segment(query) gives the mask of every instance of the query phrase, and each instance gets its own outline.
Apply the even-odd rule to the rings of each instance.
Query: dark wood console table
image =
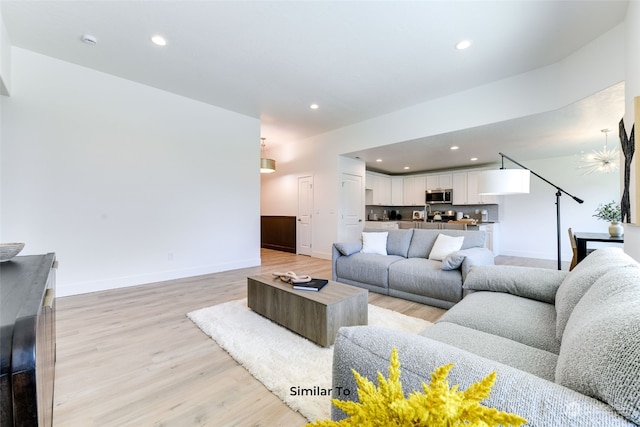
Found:
[[[264,248],[277,250],[292,253],[296,253],[296,216],[261,216],[261,247]]]
[[[613,237],[606,233],[577,232],[575,232],[574,237],[576,241],[577,257],[577,261],[578,263],[584,259],[587,255],[587,242],[600,242],[621,243],[625,242],[623,236]]]
[[[46,255],[20,256],[0,264],[0,426],[52,426],[55,352],[55,255],[51,253]]]

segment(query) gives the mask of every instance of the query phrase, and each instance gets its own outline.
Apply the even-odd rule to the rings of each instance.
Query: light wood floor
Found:
[[[57,299],[57,357],[55,381],[54,427],[125,426],[297,426],[305,424],[306,420],[281,402],[186,317],[186,312],[240,298],[246,297],[246,277],[257,273],[290,270],[318,277],[331,277],[331,261],[262,249],[262,266],[191,278]],[[369,303],[435,322],[445,310],[377,294],[370,293]],[[519,259],[499,257],[497,263],[517,265],[536,265],[535,261],[523,262]]]

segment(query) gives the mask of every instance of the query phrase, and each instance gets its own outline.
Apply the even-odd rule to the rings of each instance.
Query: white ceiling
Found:
[[[359,158],[365,161],[368,169],[391,174],[404,174],[431,170],[471,167],[499,162],[501,152],[518,161],[568,156],[575,156],[576,164],[567,167],[576,167],[581,153],[602,149],[607,139],[608,148],[619,147],[618,124],[624,113],[624,83],[620,83],[591,96],[559,110],[463,130],[346,154],[348,157]],[[601,129],[611,129],[605,137]],[[506,160],[505,167],[514,167]],[[459,146],[458,150],[451,150],[451,146]]]
[[[262,134],[269,143],[298,140],[559,61],[623,21],[629,1],[324,1],[21,1],[1,0],[2,17],[13,45],[166,90],[262,120]],[[510,145],[498,148],[512,155],[525,154],[524,146],[533,146],[539,154],[559,140],[578,137],[576,128],[601,138],[592,118],[614,117],[611,127],[615,127],[624,110],[622,90],[618,87],[599,95],[598,103],[588,100],[557,115],[550,114],[428,139],[432,151],[438,146],[452,161],[445,165],[440,155],[437,168],[456,164],[447,147],[454,137],[458,144],[483,141],[495,142],[508,132]],[[425,162],[411,166],[413,170],[433,169],[435,165],[422,155],[424,141],[413,141],[391,150],[378,149],[356,154],[365,158],[383,156],[388,160],[372,166],[394,173],[407,157]],[[472,48],[458,52],[453,46],[464,37],[473,40]],[[163,48],[149,42],[152,34],[162,34],[169,43]],[[99,42],[94,47],[81,41],[82,34],[93,34]],[[403,153],[403,159],[392,159],[389,153]],[[310,110],[311,103],[319,103],[319,110]]]

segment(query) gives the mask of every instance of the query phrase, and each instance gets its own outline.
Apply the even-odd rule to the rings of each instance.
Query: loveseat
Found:
[[[341,328],[335,342],[333,372],[334,398],[357,400],[357,393],[336,393],[336,390],[356,390],[351,369],[375,381],[377,370],[386,375],[392,346],[398,349],[401,366],[401,380],[406,395],[413,390],[422,390],[421,383],[430,381],[430,373],[438,366],[454,363],[448,377],[450,385],[459,384],[462,391],[494,370],[497,378],[490,395],[482,404],[525,417],[531,426],[627,426],[640,424],[640,265],[617,248],[603,248],[592,253],[570,272],[511,266],[473,266],[467,276],[464,287],[472,292],[450,310],[434,325],[417,334],[404,333],[368,326]],[[332,419],[341,419],[346,415],[334,407],[332,411]]]
[[[334,243],[332,257],[333,280],[356,286],[362,287],[374,292],[414,301],[442,308],[449,308],[462,299],[463,295],[462,283],[471,266],[477,264],[491,265],[495,262],[493,253],[484,247],[486,235],[484,231],[438,230],[425,229],[381,230],[365,229],[362,235],[362,240],[349,242]]]

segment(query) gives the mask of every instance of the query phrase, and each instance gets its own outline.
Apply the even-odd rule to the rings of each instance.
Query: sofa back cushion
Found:
[[[544,268],[504,265],[473,265],[465,279],[463,288],[476,291],[486,291],[507,293],[552,304],[554,304],[556,293],[559,285],[566,277],[567,271],[552,270]]]
[[[431,251],[439,234],[443,234],[456,237],[460,236],[464,236],[464,240],[461,249],[466,249],[476,247],[484,247],[486,235],[484,231],[443,230],[419,229],[415,229],[410,243],[408,254],[408,258],[428,258]]]
[[[616,268],[601,276],[589,289],[575,307],[568,321],[562,340],[556,371],[556,382],[581,393],[604,401],[629,420],[635,423],[640,423],[640,268],[633,266]]]
[[[607,247],[595,251],[588,256],[575,267],[566,277],[558,289],[555,299],[556,311],[556,338],[561,339],[568,320],[572,312],[576,305],[594,283],[602,276],[609,271],[616,268],[632,265],[638,265],[636,261],[622,251],[622,249],[614,247]]]
[[[380,229],[366,228],[363,232],[388,232],[386,249],[388,255],[398,255],[407,258],[410,244],[413,235],[414,229]]]

